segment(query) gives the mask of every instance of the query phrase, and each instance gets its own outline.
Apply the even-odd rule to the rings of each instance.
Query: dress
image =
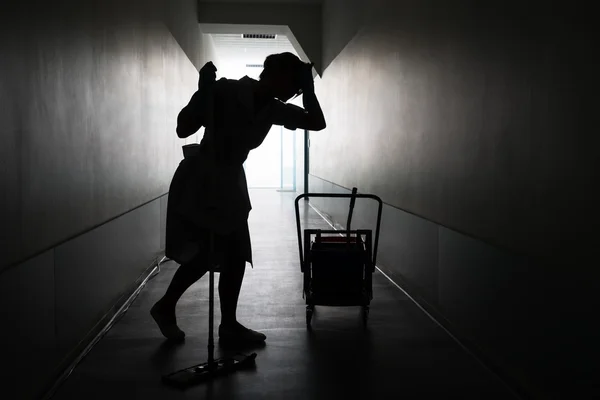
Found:
[[[260,110],[254,111],[254,86],[259,82],[247,76],[239,80],[221,79],[214,83],[209,109],[212,116],[206,123],[204,137],[199,145],[184,146],[190,153],[180,163],[173,177],[168,197],[166,231],[166,256],[180,264],[191,262],[194,258],[210,253],[210,233],[214,232],[213,253],[217,259],[216,263],[220,265],[226,256],[237,255],[252,264],[252,251],[247,219],[252,206],[250,200],[243,165],[250,151],[261,144],[273,125],[284,125],[293,130],[304,113],[302,108],[273,99]]]

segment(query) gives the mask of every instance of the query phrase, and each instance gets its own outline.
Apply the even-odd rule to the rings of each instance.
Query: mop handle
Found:
[[[357,189],[355,186],[352,190],[352,195],[350,200],[350,204],[348,217],[346,227],[348,242],[350,239],[351,222],[356,199]]]

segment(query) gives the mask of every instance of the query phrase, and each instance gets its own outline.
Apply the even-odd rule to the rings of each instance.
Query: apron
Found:
[[[247,118],[248,100],[251,96],[249,79],[237,81],[225,80],[217,101],[210,102],[209,111],[213,117],[207,124],[202,143],[184,146],[184,158],[179,165],[173,177],[168,196],[166,232],[166,256],[181,264],[193,261],[196,257],[210,250],[210,232],[215,234],[216,257],[221,260],[230,253],[236,253],[252,265],[252,253],[247,219],[252,209],[243,164],[250,150],[260,144],[270,129],[270,124],[264,121],[256,121]],[[248,137],[260,139],[251,141]]]

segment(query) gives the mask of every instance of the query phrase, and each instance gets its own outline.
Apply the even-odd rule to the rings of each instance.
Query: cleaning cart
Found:
[[[329,193],[308,193],[298,196],[295,201],[296,218],[301,272],[304,276],[303,293],[306,300],[306,327],[311,330],[311,322],[315,306],[334,306],[338,307],[357,306],[362,307],[363,323],[367,323],[370,303],[373,297],[372,282],[372,275],[375,269],[383,202],[379,197],[371,194],[358,194],[354,187],[351,194]],[[350,203],[348,217],[345,230],[306,229],[302,232],[300,219],[299,200],[310,198],[350,198]],[[378,209],[375,234],[369,229],[352,230],[351,225],[354,206],[357,198],[371,199],[378,202]]]

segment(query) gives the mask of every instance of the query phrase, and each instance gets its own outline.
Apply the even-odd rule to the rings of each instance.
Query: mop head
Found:
[[[215,359],[211,366],[208,362],[200,364],[163,376],[162,380],[165,384],[182,389],[192,386],[210,381],[218,377],[230,374],[242,369],[248,368],[255,365],[256,352],[249,355],[238,355],[230,357]]]

